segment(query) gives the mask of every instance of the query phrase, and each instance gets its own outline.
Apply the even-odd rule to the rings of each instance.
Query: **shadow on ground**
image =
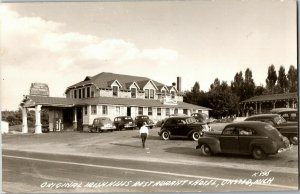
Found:
[[[126,144],[112,143],[109,144],[120,146],[132,147],[136,148],[140,148],[142,146],[138,146]]]

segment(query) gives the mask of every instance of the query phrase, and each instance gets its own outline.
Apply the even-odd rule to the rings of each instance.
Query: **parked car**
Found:
[[[194,140],[198,140],[203,133],[205,131],[209,131],[210,129],[208,125],[204,123],[197,122],[195,118],[191,116],[179,116],[177,117],[171,117],[167,119],[166,120],[161,127],[160,132],[159,130],[158,135],[162,137],[162,139],[167,140],[171,138],[176,136],[179,137],[185,137],[190,138]]]
[[[203,113],[192,113],[191,116],[192,116],[199,122],[206,123],[210,123],[210,119],[209,119],[207,114]]]
[[[243,121],[226,125],[222,132],[210,132],[204,133],[203,137],[198,140],[198,144],[195,149],[200,149],[203,155],[210,155],[220,153],[241,154],[252,155],[256,159],[265,159],[268,155],[275,154],[285,151],[291,148],[288,139],[280,134],[280,132],[276,128],[271,125],[267,123],[255,121]]]
[[[284,118],[277,114],[259,114],[261,115],[257,115],[251,116],[245,119],[245,121],[260,121],[268,123],[277,128],[280,133],[284,136],[288,138],[291,144],[298,144],[298,123],[294,122],[286,122],[286,120]]]
[[[113,123],[110,118],[106,117],[98,117],[93,120],[93,124],[92,125],[90,128],[90,132],[98,132],[109,131],[113,132],[116,128],[113,124]]]
[[[142,123],[146,122],[148,127],[151,129],[152,129],[155,124],[154,123],[150,118],[149,120],[149,117],[145,115],[139,115],[141,116],[136,116],[135,121],[135,125],[139,128],[144,124]]]
[[[275,108],[277,109],[272,109],[271,112],[272,113],[278,114],[282,116],[287,122],[298,122],[298,111],[297,109],[287,108]]]
[[[128,129],[133,129],[137,126],[134,123],[133,119],[131,118],[133,117],[127,116],[122,116],[114,118],[114,122],[113,122],[117,130]]]

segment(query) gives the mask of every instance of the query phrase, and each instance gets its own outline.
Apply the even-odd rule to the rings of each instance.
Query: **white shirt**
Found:
[[[149,132],[148,127],[144,126],[142,126],[139,131],[140,135],[142,133],[147,133],[148,136]]]

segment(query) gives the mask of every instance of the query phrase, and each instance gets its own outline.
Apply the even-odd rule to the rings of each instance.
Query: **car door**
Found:
[[[254,138],[256,134],[255,135],[255,130],[251,129],[253,128],[245,127],[238,127],[239,137],[239,152],[243,154],[249,154],[250,152],[250,144],[253,139]]]
[[[177,131],[178,129],[177,134],[180,136],[186,136],[188,133],[187,123],[185,119],[181,119],[177,120],[177,127],[178,125]]]
[[[221,151],[224,153],[239,153],[239,147],[238,132],[236,128],[231,126],[229,126],[224,129],[220,137],[220,141]]]

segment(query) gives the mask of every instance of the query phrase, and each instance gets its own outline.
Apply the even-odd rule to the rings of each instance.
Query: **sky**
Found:
[[[144,76],[167,85],[171,85],[179,75],[182,79],[182,90],[190,90],[196,81],[200,83],[200,90],[208,91],[210,84],[217,78],[230,84],[237,72],[251,68],[256,85],[265,85],[268,67],[273,64],[277,71],[282,64],[288,72],[290,65],[297,66],[296,0],[217,0],[163,1],[121,1],[100,2],[2,3],[1,8],[0,49],[1,79],[1,110],[17,110],[24,95],[28,95],[31,83],[37,82],[49,84],[50,96],[57,97],[64,97],[65,89],[69,86],[81,81],[87,76],[93,76],[102,72],[108,72],[139,76]]]

